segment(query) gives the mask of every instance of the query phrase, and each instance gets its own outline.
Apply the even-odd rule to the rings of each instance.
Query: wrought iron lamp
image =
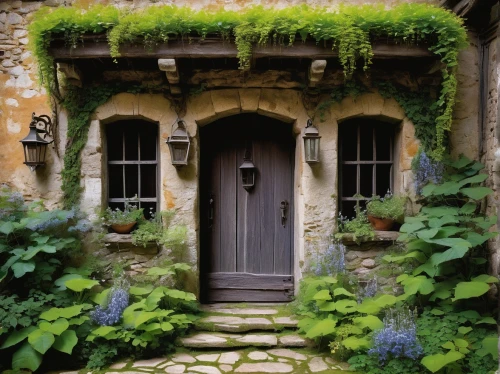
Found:
[[[320,162],[319,158],[320,140],[321,137],[317,128],[312,124],[312,120],[308,119],[305,131],[303,137],[304,141],[305,157],[305,161],[309,164],[319,163]]]
[[[31,171],[34,171],[37,167],[45,165],[45,161],[47,146],[53,142],[53,139],[49,141],[45,140],[46,137],[53,138],[52,129],[52,123],[50,117],[46,115],[36,116],[34,112],[32,114],[32,120],[29,126],[29,133],[25,138],[19,141],[23,144],[25,160],[24,164],[25,164],[29,167]],[[43,138],[39,135],[42,134]]]
[[[187,132],[185,124],[183,120],[178,119],[172,127],[172,131],[171,136],[167,139],[166,143],[168,144],[171,156],[172,164],[176,167],[180,167],[188,164],[188,158],[190,146],[190,141],[188,132]],[[177,123],[177,128],[173,131],[173,126]]]
[[[242,185],[245,190],[249,191],[253,188],[255,184],[255,180],[256,168],[250,158],[248,150],[245,154],[244,160],[240,167],[242,181]]]

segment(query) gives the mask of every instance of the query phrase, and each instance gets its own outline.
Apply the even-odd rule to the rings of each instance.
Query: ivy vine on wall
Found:
[[[54,38],[63,36],[70,47],[76,45],[83,35],[106,33],[112,57],[120,57],[120,45],[142,39],[147,48],[160,43],[166,43],[171,39],[188,39],[196,37],[218,36],[227,41],[235,40],[241,69],[249,68],[253,46],[271,43],[282,46],[292,46],[298,37],[303,41],[310,37],[318,43],[331,43],[332,48],[338,50],[346,81],[351,78],[361,58],[363,70],[368,70],[373,55],[372,42],[378,39],[389,40],[401,44],[426,44],[430,51],[437,55],[442,63],[442,84],[439,96],[435,103],[434,138],[429,154],[435,159],[441,159],[445,152],[446,132],[451,130],[452,114],[457,86],[456,71],[459,50],[467,45],[467,36],[461,19],[449,11],[426,4],[401,4],[386,10],[383,5],[365,5],[361,6],[341,5],[337,8],[315,8],[303,5],[279,9],[259,7],[251,7],[239,12],[221,10],[214,12],[193,10],[187,7],[163,6],[154,6],[136,10],[126,8],[118,9],[113,6],[96,5],[85,10],[74,7],[51,9],[43,6],[36,14],[29,28],[31,44],[39,65],[41,80],[50,94],[56,92],[56,74],[54,61],[47,50]],[[79,152],[74,153],[73,149],[81,148],[82,137],[70,143],[68,150],[71,154],[64,157],[74,165],[79,163],[71,157],[78,157]],[[65,171],[64,182],[68,182],[73,171]],[[99,97],[92,91],[92,103]],[[82,122],[83,118],[76,120],[70,118],[70,122]]]

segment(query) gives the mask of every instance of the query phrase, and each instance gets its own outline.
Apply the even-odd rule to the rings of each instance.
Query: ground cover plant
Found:
[[[0,370],[44,372],[62,367],[98,369],[123,356],[143,357],[163,353],[172,348],[176,336],[184,332],[194,322],[197,305],[193,294],[162,285],[156,286],[158,275],[175,277],[177,272],[189,270],[189,266],[182,263],[151,269],[147,286],[131,282],[122,272],[118,273],[112,285],[103,284],[93,278],[101,279],[100,267],[95,260],[87,260],[81,250],[82,235],[91,229],[90,223],[74,210],[46,210],[42,202],[26,203],[21,195],[3,186],[0,192],[0,257],[1,261],[0,304]]]
[[[498,365],[498,334],[496,330],[496,304],[487,294],[498,279],[487,274],[487,250],[485,243],[498,234],[490,229],[496,222],[496,217],[483,215],[480,209],[482,200],[492,192],[490,188],[479,186],[488,176],[480,172],[485,165],[462,157],[456,161],[445,161],[442,176],[435,182],[422,187],[421,210],[415,217],[405,217],[399,240],[406,244],[405,252],[383,256],[385,263],[403,265],[409,270],[397,277],[402,293],[394,295],[375,293],[356,298],[356,282],[346,273],[329,271],[335,276],[308,277],[302,281],[296,312],[303,317],[299,323],[301,331],[324,346],[328,344],[333,354],[348,360],[353,370],[365,373],[493,373]]]

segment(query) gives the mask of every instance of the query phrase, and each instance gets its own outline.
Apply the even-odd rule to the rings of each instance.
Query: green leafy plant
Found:
[[[367,215],[366,210],[362,209],[361,210],[360,201],[363,197],[360,195],[354,195],[357,199],[355,208],[356,212],[356,217],[351,219],[343,216],[341,212],[339,213],[338,222],[337,233],[333,234],[335,238],[341,240],[344,236],[344,234],[348,234],[352,235],[352,239],[359,245],[363,241],[371,240],[375,237],[375,233],[368,219]]]
[[[187,237],[187,227],[183,225],[171,225],[171,221],[175,215],[175,211],[171,210],[166,211],[162,211],[158,214],[153,214],[151,219],[141,222],[136,230],[132,234],[132,240],[134,245],[138,245],[146,247],[149,243],[154,242],[158,245],[163,245],[173,250],[173,252],[177,254],[185,248]]]
[[[397,220],[403,217],[405,210],[406,198],[402,196],[396,196],[389,194],[382,198],[379,196],[374,196],[370,199],[366,205],[366,210],[368,215],[380,218],[387,218]]]
[[[138,208],[138,205],[131,203],[134,198],[126,200],[124,206],[124,210],[120,210],[119,208],[113,209],[109,207],[105,210],[101,212],[100,217],[103,224],[108,226],[115,225],[124,225],[137,222],[143,219],[143,208]]]
[[[193,294],[178,290],[162,287],[153,288],[149,287],[137,287],[131,286],[129,292],[134,302],[123,311],[123,318],[120,324],[115,326],[100,326],[91,330],[86,340],[92,342],[99,338],[109,341],[116,341],[129,342],[139,350],[144,349],[158,349],[164,344],[169,345],[175,336],[186,330],[196,318],[192,313],[197,310],[196,305],[196,298]],[[105,297],[105,294],[99,294],[95,300]],[[190,313],[181,313],[186,310]]]

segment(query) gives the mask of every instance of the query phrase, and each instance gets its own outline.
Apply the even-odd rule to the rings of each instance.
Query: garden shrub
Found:
[[[498,234],[490,230],[496,222],[496,216],[487,216],[481,213],[481,201],[493,191],[480,185],[488,176],[479,172],[485,167],[480,163],[462,156],[458,161],[445,161],[440,178],[422,187],[421,211],[414,217],[405,217],[399,240],[406,243],[406,251],[382,257],[387,263],[403,265],[408,270],[397,278],[403,289],[402,295],[375,295],[354,300],[355,289],[347,274],[334,277],[306,277],[301,283],[296,314],[303,316],[298,325],[307,337],[328,342],[332,353],[348,359],[351,369],[370,374],[451,373],[491,373],[498,367],[498,337],[494,303],[486,294],[499,279],[487,274],[487,241]],[[379,317],[385,309],[386,317],[382,322]]]
[[[42,372],[59,368],[79,368],[85,365],[93,369],[101,368],[120,356],[133,355],[137,357],[163,353],[173,346],[173,338],[182,333],[192,324],[197,307],[194,294],[166,287],[146,288],[128,284],[129,280],[122,277],[115,280],[115,286],[103,289],[99,282],[91,278],[100,267],[93,262],[75,267],[83,255],[80,250],[82,235],[90,230],[90,225],[76,210],[46,210],[41,202],[26,203],[20,194],[2,186],[0,193],[0,257],[3,261],[0,297],[0,353],[4,359],[0,360],[0,369],[26,370]],[[173,274],[190,268],[187,264],[177,263],[165,269],[159,268],[156,272],[167,271]],[[129,306],[129,295],[133,302]]]

